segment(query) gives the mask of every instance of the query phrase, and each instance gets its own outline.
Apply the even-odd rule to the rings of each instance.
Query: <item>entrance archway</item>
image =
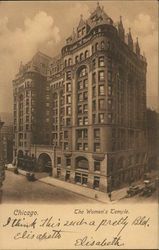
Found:
[[[52,171],[52,161],[50,156],[46,153],[43,153],[39,155],[38,162],[38,166],[40,171],[51,173]]]

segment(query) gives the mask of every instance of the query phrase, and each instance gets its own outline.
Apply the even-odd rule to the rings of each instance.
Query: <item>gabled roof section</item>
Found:
[[[79,24],[77,28],[78,29],[84,26],[86,23],[83,19],[83,15],[81,13]]]
[[[97,7],[96,7],[95,11],[92,12],[89,19],[88,20],[88,25],[92,28],[96,25],[100,23],[103,24],[113,24],[113,22],[111,18],[105,13],[104,8],[105,7],[102,7],[98,4],[100,3],[97,3]]]

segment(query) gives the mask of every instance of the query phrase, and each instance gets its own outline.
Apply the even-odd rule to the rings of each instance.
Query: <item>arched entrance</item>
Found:
[[[75,169],[76,167],[75,176],[75,182],[76,184],[80,184],[86,186],[87,186],[88,178],[89,163],[87,158],[83,157],[77,157],[75,163]]]
[[[52,173],[52,161],[50,156],[46,153],[43,153],[39,155],[38,162],[38,166],[40,171],[45,172]]]

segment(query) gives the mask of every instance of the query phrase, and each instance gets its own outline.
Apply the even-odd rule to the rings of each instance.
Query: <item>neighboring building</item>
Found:
[[[86,21],[81,17],[78,27],[66,41],[66,45],[62,49],[60,57],[51,59],[43,55],[40,57],[45,58],[45,72],[43,75],[38,68],[37,70],[30,69],[30,63],[28,69],[26,70],[27,65],[20,69],[20,73],[14,81],[14,120],[15,142],[15,154],[20,152],[20,159],[27,152],[35,157],[41,167],[52,166],[52,175],[62,180],[87,186],[105,192],[119,187],[142,177],[147,168],[146,114],[146,70],[147,66],[146,59],[141,55],[138,40],[134,43],[131,35],[131,31],[125,35],[121,17],[117,26],[98,4],[96,9]],[[50,89],[50,99],[46,103],[47,95],[46,91]],[[37,95],[36,101],[32,98]],[[51,106],[47,111],[47,105]],[[32,79],[36,76],[38,80]],[[26,106],[27,98],[29,104]],[[35,57],[39,57],[39,52]],[[47,80],[46,77],[46,68],[47,70]],[[48,114],[48,118],[44,116]]]
[[[14,157],[16,156],[18,150],[19,157],[23,159],[23,156],[30,156],[31,148],[31,144],[50,144],[49,137],[49,87],[46,82],[46,76],[48,63],[51,58],[45,55],[38,51],[37,53],[30,62],[24,66],[21,64],[19,71],[13,83],[14,105]]]
[[[159,113],[150,109],[147,109],[147,125],[148,143],[148,170],[150,171],[154,169],[158,169],[159,167]]]
[[[2,128],[1,130],[1,134],[2,150],[3,158],[5,162],[11,163],[13,160],[13,127],[14,126],[5,124]]]

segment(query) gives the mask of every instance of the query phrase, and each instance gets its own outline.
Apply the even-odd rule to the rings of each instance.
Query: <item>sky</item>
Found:
[[[50,56],[53,57],[60,53],[61,48],[64,44],[66,38],[73,32],[73,27],[76,28],[79,22],[81,13],[84,19],[88,18],[91,12],[96,8],[97,2],[95,1],[23,1],[0,1],[0,112],[12,112],[13,101],[12,92],[13,94],[12,81],[18,71],[21,60],[24,64],[29,61],[36,52],[40,50]],[[126,33],[127,33],[130,26],[134,42],[138,36],[138,38],[141,49],[141,53],[145,53],[147,60],[147,106],[154,110],[159,111],[158,70],[158,5],[157,0],[127,1],[115,1],[99,1],[100,5],[104,7],[105,12],[112,18],[114,22],[118,22],[121,15]]]

